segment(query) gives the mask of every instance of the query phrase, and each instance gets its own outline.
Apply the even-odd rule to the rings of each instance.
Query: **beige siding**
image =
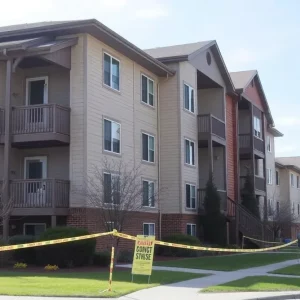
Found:
[[[163,213],[178,213],[181,209],[180,185],[181,179],[181,151],[179,146],[181,142],[180,141],[180,111],[182,108],[179,98],[179,90],[180,72],[178,64],[171,64],[170,67],[176,70],[176,75],[167,79],[162,79],[160,83],[160,129],[160,152],[161,158],[160,162],[161,176],[161,205]]]
[[[274,146],[275,146],[274,140],[274,136],[270,133],[266,132],[265,140],[266,158],[266,168],[272,170],[272,184],[267,184],[267,199],[275,199],[277,198],[276,183],[275,162],[275,150]],[[271,152],[268,152],[267,147],[267,136],[269,136],[271,140]]]
[[[141,165],[141,171],[143,178],[151,179],[157,182],[158,176],[158,159],[157,108],[157,88],[158,78],[153,74],[147,71],[132,61],[101,42],[88,35],[87,69],[88,67],[87,88],[87,161],[89,174],[92,175],[95,167],[102,169],[102,164],[104,159],[117,161],[121,160],[135,169]],[[121,124],[121,155],[114,154],[104,151],[103,140],[103,118],[111,119]],[[120,91],[115,91],[103,84],[103,51],[117,58],[120,62]],[[140,79],[142,73],[152,78],[155,84],[155,106],[151,107],[141,103],[141,84]],[[155,163],[142,163],[142,143],[141,136],[143,131],[154,136],[156,149],[155,154]]]
[[[198,142],[197,119],[197,114],[190,113],[183,109],[183,105],[184,101],[183,96],[184,95],[183,84],[187,83],[194,88],[195,96],[194,94],[194,99],[197,99],[197,73],[195,68],[188,62],[180,62],[180,85],[179,89],[180,101],[181,123],[181,142],[180,140],[181,148],[182,183],[181,181],[182,190],[181,191],[182,207],[181,205],[182,212],[186,212],[185,193],[185,183],[192,183],[196,185],[196,190],[198,187]],[[185,138],[189,139],[193,141],[195,145],[195,166],[190,166],[185,164]],[[195,101],[195,112],[197,112],[197,101]]]
[[[71,186],[70,207],[79,207],[85,205],[85,199],[77,191],[83,189],[86,176],[86,133],[87,135],[86,126],[86,64],[85,54],[86,49],[84,36],[80,36],[77,45],[72,48],[71,57],[70,86],[71,125],[71,133],[70,156],[70,174]]]

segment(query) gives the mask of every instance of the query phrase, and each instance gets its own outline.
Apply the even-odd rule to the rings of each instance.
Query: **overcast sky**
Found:
[[[1,0],[0,26],[43,21],[95,18],[141,48],[142,49],[175,44],[181,44],[206,40],[217,40],[229,71],[237,71],[251,69],[257,69],[270,105],[277,129],[284,133],[284,138],[277,138],[276,147],[277,156],[300,155],[300,103],[299,98],[300,74],[300,58],[298,50],[300,45],[300,1],[296,0],[216,0],[212,1],[204,0],[138,0],[35,0],[13,0],[7,1]]]

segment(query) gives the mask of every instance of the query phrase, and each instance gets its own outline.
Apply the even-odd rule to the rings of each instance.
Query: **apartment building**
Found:
[[[49,22],[4,27],[0,28],[0,179],[3,187],[2,200],[14,199],[14,206],[8,226],[10,235],[23,233],[37,235],[47,227],[61,225],[86,227],[91,232],[104,231],[97,212],[82,192],[95,167],[102,168],[103,159],[114,162],[123,160],[133,167],[141,165],[142,171],[141,180],[150,198],[154,190],[160,191],[154,201],[145,203],[141,198],[142,209],[128,221],[126,232],[132,234],[153,234],[160,238],[178,232],[199,236],[197,223],[204,211],[205,186],[211,172],[221,197],[221,210],[228,218],[237,238],[240,234],[263,235],[260,222],[243,209],[240,203],[240,193],[247,168],[251,171],[255,185],[255,191],[262,207],[267,208],[266,168],[268,164],[266,138],[268,131],[271,137],[281,135],[276,131],[257,71],[229,73],[216,42],[211,41],[141,50],[96,20]],[[103,171],[109,182],[113,181],[114,174]]]
[[[279,214],[278,221],[281,223],[286,223],[281,234],[282,237],[296,239],[297,235],[300,230],[300,163],[300,157],[277,157],[276,160],[276,174],[275,176],[276,192],[274,200],[271,197],[269,201],[274,201],[270,204],[274,208],[270,211],[272,215],[272,218],[275,213]]]

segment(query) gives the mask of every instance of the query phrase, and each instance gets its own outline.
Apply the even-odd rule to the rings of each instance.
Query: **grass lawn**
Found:
[[[269,273],[279,274],[290,275],[296,275],[300,276],[300,264],[295,264],[295,265],[279,269],[278,269],[274,271]]]
[[[300,278],[275,277],[267,276],[250,276],[252,277],[247,277],[239,280],[233,281],[220,285],[214,286],[201,290],[201,292],[243,292],[266,291],[289,291],[300,290]]]
[[[258,253],[254,254],[231,255],[225,256],[214,256],[194,258],[190,258],[175,260],[157,262],[153,263],[157,266],[180,267],[184,268],[201,269],[214,270],[227,271],[231,271],[248,268],[266,265],[294,259],[300,258],[300,254],[294,253]]]
[[[0,273],[0,295],[45,296],[85,296],[108,297],[117,297],[139,290],[164,284],[177,282],[205,276],[200,274],[194,274],[178,272],[153,271],[149,285],[147,282],[149,277],[143,276],[134,276],[134,283],[131,283],[131,272],[127,271],[115,271],[113,275],[113,293],[106,292],[101,294],[99,292],[108,288],[108,272],[85,272],[55,273],[5,272]]]

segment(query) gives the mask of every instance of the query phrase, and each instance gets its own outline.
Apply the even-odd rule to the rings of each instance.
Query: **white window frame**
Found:
[[[293,188],[295,185],[294,178],[294,174],[292,173],[290,173],[290,183]]]
[[[142,132],[142,161],[150,163],[155,163],[155,140],[155,136],[152,135],[148,133],[144,132]],[[147,135],[148,137],[148,150],[147,148],[148,156],[148,160],[145,160],[144,161],[143,154],[143,149],[144,151],[143,146],[144,148],[143,141],[143,135]],[[150,149],[150,146],[149,137],[152,137],[153,139],[153,146],[154,148],[152,149]],[[149,160],[150,158],[150,151],[153,151],[153,161],[151,161]]]
[[[186,183],[185,186],[185,192],[187,195],[187,188],[191,189],[190,190],[190,197],[189,201],[190,203],[190,207],[187,206],[188,199],[187,198],[185,204],[187,209],[196,209],[196,185],[194,184]],[[194,208],[192,204],[193,203],[192,198],[193,200],[192,193],[192,186],[194,189]]]
[[[258,137],[256,138],[261,138],[261,119],[256,116],[253,116],[253,122],[254,136]]]
[[[268,134],[267,137],[267,151],[270,153],[272,153],[272,143],[271,138]]]
[[[103,148],[105,152],[107,152],[117,154],[121,154],[121,124],[117,122],[107,118],[104,118],[103,121]],[[117,152],[113,151],[113,136],[112,135],[111,144],[111,148],[112,150],[109,150],[105,149],[105,121],[111,122],[111,133],[112,131],[112,125],[113,123],[119,126],[119,152]]]
[[[155,99],[155,81],[148,76],[144,74],[141,74],[141,102],[144,104],[148,105],[152,107],[154,107]],[[146,101],[147,102],[143,101],[142,84],[142,79],[144,76],[147,80],[147,97]],[[149,81],[151,81],[153,85],[153,93],[154,94],[150,93],[149,86]],[[150,98],[149,95],[151,94],[153,97],[153,103],[151,106],[149,99]]]
[[[183,86],[183,106],[185,110],[190,112],[194,114],[195,112],[195,93],[194,88],[189,85],[186,83],[184,83]],[[185,103],[186,103],[185,94],[185,86],[187,86],[189,90],[188,108],[186,108]],[[192,101],[193,103],[193,111],[192,108]],[[192,97],[192,93],[193,95],[193,100]]]
[[[185,159],[184,157],[185,161],[185,164],[192,166],[195,166],[195,142],[187,138],[184,139]],[[189,162],[186,161],[187,156],[186,149],[186,141],[188,141],[189,145]],[[193,147],[192,149],[192,143],[194,146],[194,151],[192,151]],[[194,158],[193,156],[194,153]]]
[[[148,184],[148,205],[144,205],[144,189],[143,191],[142,202],[142,206],[144,207],[151,208],[155,208],[155,182],[152,180],[142,179],[142,188],[144,188],[144,182],[147,182]],[[153,194],[154,202],[154,206],[151,205],[151,198],[149,194],[150,194],[150,184],[153,184]]]
[[[146,236],[155,236],[155,223],[143,223],[143,235]],[[149,225],[153,226],[153,235],[145,235],[144,228],[145,225],[149,226]],[[151,231],[149,230],[148,230],[149,232]]]
[[[191,232],[190,236],[195,236],[195,238],[197,233],[196,230],[196,224],[192,223],[187,223],[186,226],[186,232],[188,235],[188,229],[189,225],[191,227],[190,230],[191,228],[190,232]],[[194,235],[193,232],[193,227],[194,229]]]
[[[31,157],[25,157],[24,160],[24,179],[28,178],[27,177],[27,163],[28,161],[37,160],[41,162],[42,162],[43,166],[43,172],[41,180],[42,179],[46,179],[47,177],[47,167],[48,169],[47,162],[47,156],[33,156]]]
[[[28,107],[29,103],[29,83],[32,82],[36,81],[43,80],[45,81],[44,94],[44,100],[43,104],[48,104],[48,76],[42,76],[40,77],[35,77],[27,78],[26,81],[26,104]]]
[[[121,74],[120,69],[121,71],[121,65],[120,60],[110,54],[106,52],[103,52],[103,84],[108,87],[114,90],[119,92],[120,91],[121,79]],[[116,60],[119,64],[119,89],[114,88],[112,85],[112,78],[113,74],[112,69],[112,59]],[[110,58],[110,85],[106,84],[105,81],[105,61],[104,59],[105,55],[109,56]]]
[[[268,185],[272,185],[273,181],[272,178],[273,180],[272,175],[273,177],[272,173],[272,169],[268,168],[267,169],[267,183]]]
[[[24,223],[23,226],[23,235],[26,235],[25,227],[28,225],[31,226],[39,225],[43,225],[46,231],[47,227],[46,223]]]
[[[113,186],[113,177],[119,177],[120,179],[120,175],[115,173],[103,172],[104,175],[103,176],[106,174],[110,175],[111,177],[111,195],[112,197],[111,202],[105,202],[105,198],[104,201],[104,205],[118,205],[120,204],[116,204],[113,198],[114,191]]]
[[[113,221],[107,221],[109,222],[105,222],[106,226],[106,228],[104,228],[108,231],[107,232],[113,231],[115,228],[115,222]]]
[[[278,170],[276,170],[275,173],[275,182],[278,187],[280,184],[280,175]],[[277,179],[278,177],[278,181]]]

